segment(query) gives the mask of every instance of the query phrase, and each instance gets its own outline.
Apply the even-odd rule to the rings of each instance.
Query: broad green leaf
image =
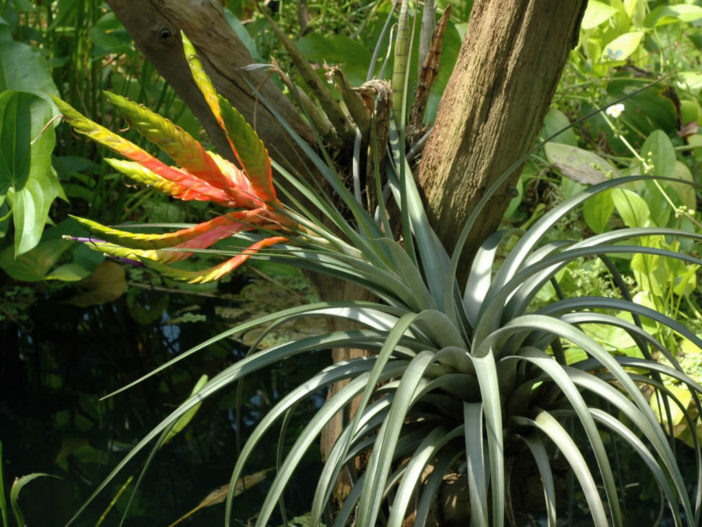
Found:
[[[677,118],[677,108],[673,101],[666,95],[667,91],[662,88],[656,89],[646,89],[634,94],[648,83],[648,79],[615,78],[609,84],[607,88],[610,102],[626,96],[624,103],[625,109],[621,117],[622,122],[628,125],[634,130],[647,136],[657,129],[666,130],[674,130],[678,129]],[[612,138],[610,142],[610,147],[616,147],[619,141]],[[622,146],[620,153],[627,156],[632,154]],[[609,127],[603,122],[602,133],[608,133]],[[637,136],[636,141],[640,141]]]
[[[687,338],[681,339],[680,348],[683,353],[687,355],[702,355],[702,350],[697,345]]]
[[[639,45],[643,36],[643,33],[638,31],[634,31],[619,36],[606,45],[601,57],[601,61],[621,61],[625,60],[631,55],[632,55]]]
[[[653,299],[653,292],[651,288],[646,288],[647,282],[640,279],[641,287],[646,289],[635,294],[633,298],[634,303],[649,309],[654,310],[657,308]],[[642,318],[642,323],[644,330],[652,334],[656,333],[658,329],[657,323],[646,318]],[[636,255],[632,260],[631,266],[635,273],[641,269],[640,265],[644,261],[640,258],[646,255]],[[653,262],[655,267],[658,262]],[[656,270],[653,268],[652,272]]]
[[[662,189],[661,185],[654,181],[649,180],[644,182],[637,190],[640,197],[647,203],[650,214],[651,224],[657,226],[666,226],[670,220],[673,209],[670,205]]]
[[[616,209],[619,214],[626,225],[631,228],[648,226],[650,222],[650,212],[647,203],[637,194],[630,190],[619,188],[614,188],[611,195]]]
[[[661,130],[657,130],[650,134],[642,146],[641,155],[645,163],[644,172],[662,178],[674,178],[677,163],[674,147],[668,136]],[[660,183],[656,181],[646,181],[639,189],[640,195],[649,206],[651,219],[654,224],[660,226],[666,226],[673,211],[669,201],[669,196],[664,195],[662,187],[665,183]]]
[[[11,245],[0,251],[0,267],[9,275],[16,280],[29,282],[45,280],[46,276],[56,263],[61,255],[70,248],[73,242],[58,238],[42,242],[33,249],[19,256],[15,257],[14,249]]]
[[[96,267],[92,274],[78,285],[81,287],[82,291],[74,295],[65,302],[81,307],[85,307],[105,304],[113,301],[121,297],[127,289],[124,266],[110,260],[105,260]]]
[[[58,91],[51,76],[49,67],[39,50],[26,44],[7,39],[0,39],[0,92],[11,90],[30,92],[42,97],[51,105],[51,101],[48,95],[58,95]]]
[[[596,154],[571,145],[550,142],[545,145],[545,151],[548,161],[554,165],[562,174],[579,183],[586,184],[594,184],[602,182],[617,174],[617,170],[607,161]]]
[[[665,182],[663,186],[675,192],[673,199],[676,204],[687,207],[692,210],[695,210],[697,201],[695,187],[691,184],[672,182]],[[693,176],[688,167],[680,161],[676,161],[675,166],[675,170],[673,176],[676,179],[683,181],[693,182]]]
[[[637,254],[632,257],[630,264],[635,279],[642,291],[638,294],[647,293],[634,298],[640,300],[646,299],[652,302],[650,308],[658,309],[655,299],[659,299],[663,296],[667,286],[668,274],[665,265],[664,259],[658,255],[644,254]]]
[[[56,280],[68,282],[79,281],[88,277],[91,273],[91,271],[76,263],[70,263],[59,266],[46,276],[46,280]]]
[[[106,56],[112,54],[126,54],[132,56],[136,54],[131,37],[117,17],[112,11],[109,11],[94,23],[90,29],[89,34],[94,46],[91,51],[91,55],[96,58]]]
[[[593,324],[584,327],[584,332],[601,344],[604,349],[620,353],[627,349],[635,347],[636,343],[629,334],[623,329],[615,326],[602,324]]]
[[[585,13],[583,17],[581,27],[585,30],[593,29],[604,22],[608,20],[619,11],[615,8],[602,2],[594,0],[589,0]]]
[[[667,24],[682,22],[693,22],[702,19],[702,7],[694,5],[677,4],[677,5],[660,6],[655,9],[645,18],[644,23],[647,28],[651,28]]]
[[[0,94],[0,151],[2,155],[0,159],[0,194],[5,195],[10,188],[18,190],[24,187],[28,179],[32,162],[32,132],[39,132],[32,125],[32,113],[40,114],[42,101],[31,94],[7,90]]]
[[[664,400],[667,396],[657,390],[653,395],[650,400],[651,407],[661,423],[668,424],[669,420],[664,405]],[[682,403],[683,407],[687,407],[692,400],[692,395],[689,389],[682,385],[667,384],[666,388],[670,391],[671,395],[678,399]],[[671,421],[674,426],[680,424],[684,417],[683,411],[678,405],[669,400],[669,406],[671,414]]]
[[[683,85],[682,87],[690,90],[697,93],[702,89],[702,73],[695,71],[683,71],[676,74],[679,83]],[[686,125],[686,122],[682,123]]]
[[[643,8],[645,7],[641,0],[624,0],[624,7],[627,14],[630,18],[633,17],[636,12],[637,8]]]
[[[346,35],[341,34],[328,36],[324,36],[319,32],[311,32],[296,42],[297,47],[310,62],[327,63],[340,65],[343,69],[345,77],[354,87],[363,84],[366,80],[367,71],[371,60],[371,54],[366,46],[357,39],[352,39]]]
[[[19,191],[8,194],[8,200],[12,205],[15,230],[15,254],[20,255],[34,248],[41,238],[42,232],[47,221],[51,205],[54,199],[62,195],[62,190],[58,181],[51,170],[44,173],[40,173],[30,179],[24,187]]]
[[[31,249],[38,243],[48,216],[50,206],[54,199],[62,193],[61,187],[51,167],[51,154],[55,142],[54,129],[50,127],[44,128],[51,118],[52,114],[51,106],[41,98],[31,93],[8,90],[0,94],[0,179],[0,195],[7,196],[7,201],[12,210],[15,229],[15,253],[19,255]]]
[[[689,145],[693,148],[692,152],[694,157],[696,161],[702,160],[702,134],[696,134],[688,137],[688,141]]]
[[[691,265],[686,267],[685,269],[680,272],[673,275],[672,276],[674,284],[673,290],[676,295],[681,296],[686,296],[697,290],[697,272],[699,267]]]
[[[652,172],[646,172],[659,177],[669,178],[674,177],[676,160],[676,156],[673,144],[665,132],[661,130],[654,130],[648,137],[642,146],[641,151],[641,155],[646,163],[652,163]]]
[[[692,122],[697,122],[701,112],[700,104],[696,100],[690,99],[682,99],[680,102],[680,116],[681,124],[685,125]],[[702,81],[702,74],[699,79]]]
[[[562,112],[554,108],[550,108],[545,117],[543,127],[540,134],[543,139],[548,139],[558,132],[559,134],[550,141],[557,143],[561,143],[573,146],[576,146],[578,140],[573,128],[569,128],[571,123],[567,116]]]
[[[614,204],[611,193],[611,189],[594,196],[583,203],[583,216],[588,226],[594,232],[598,234],[605,231],[610,217],[614,209]]]

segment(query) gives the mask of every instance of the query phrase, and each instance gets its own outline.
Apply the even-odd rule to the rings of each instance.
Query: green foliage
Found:
[[[356,408],[319,475],[310,513],[294,521],[317,526],[330,508],[330,492],[341,471],[351,470],[352,490],[334,520],[336,525],[400,525],[411,510],[418,525],[425,523],[444,475],[463,472],[469,490],[471,524],[500,526],[509,521],[510,481],[524,460],[532,460],[543,487],[548,525],[558,522],[555,457],[566,463],[583,491],[568,498],[585,504],[594,525],[624,524],[628,485],[647,480],[677,525],[698,525],[702,514],[702,461],[699,448],[702,326],[698,287],[700,228],[695,182],[699,182],[702,138],[694,126],[700,118],[699,79],[685,50],[695,48],[702,38],[694,22],[702,18],[702,9],[694,5],[628,0],[590,1],[581,37],[541,137],[552,139],[529,159],[519,194],[505,217],[521,231],[493,234],[479,249],[466,282],[458,279],[460,247],[452,257],[438,244],[413,181],[400,130],[391,129],[391,159],[380,174],[394,203],[379,202],[367,211],[340,174],[304,144],[300,144],[337,196],[328,196],[296,174],[274,167],[290,186],[310,199],[309,210],[293,207],[284,212],[299,227],[279,249],[261,248],[254,257],[260,265],[293,265],[365,288],[374,301],[323,302],[307,297],[278,312],[259,313],[158,367],[148,377],[232,336],[245,335],[250,353],[213,377],[141,440],[93,493],[92,500],[152,441],[158,447],[203,401],[284,360],[286,365],[320,348],[349,347],[365,350],[368,356],[320,368],[265,413],[237,457],[227,499],[227,523],[231,522],[238,482],[253,462],[267,433],[277,433],[278,465],[255,524],[267,525],[293,481],[292,476],[334,414]],[[0,265],[24,279],[82,276],[76,253],[63,264],[73,244],[49,237],[24,256],[4,248]],[[316,32],[298,41],[309,59],[321,62],[327,52],[362,83],[371,50],[329,32]],[[216,116],[220,110],[235,143],[244,135],[249,142],[241,157],[246,170],[265,187],[269,185],[264,146],[223,102],[206,90]],[[113,196],[114,186],[79,187],[91,165],[84,155],[71,155],[54,165],[72,187],[68,197]],[[130,51],[115,19],[103,13],[89,32],[95,46],[88,56]],[[302,429],[288,434],[287,426],[295,409],[339,381],[350,381],[324,403]],[[677,436],[693,447],[697,492],[692,495],[673,442]],[[149,93],[147,78],[126,79],[113,72],[121,92],[163,101]],[[140,208],[149,194],[127,199],[124,209],[169,217],[163,201]],[[258,234],[244,234],[244,243],[211,252],[233,259],[262,240]],[[552,138],[589,110],[623,99],[622,104]],[[367,35],[378,36],[389,2],[373,4],[377,17],[368,16]],[[331,17],[328,5],[314,6],[318,25],[357,3],[346,2]],[[282,325],[301,325],[305,321],[314,333],[275,335]],[[494,185],[462,231],[464,239],[499,184]],[[326,332],[319,317],[340,318],[345,329]],[[127,300],[136,317],[145,321],[154,315],[138,308],[138,294]],[[295,33],[289,7],[277,16],[287,33]],[[404,75],[398,108],[403,108],[414,74]],[[263,54],[265,36],[256,20],[249,25]],[[56,27],[79,14],[59,9]],[[239,18],[248,13],[244,2],[229,2]],[[676,73],[643,91],[651,76]],[[101,115],[102,102],[95,95],[86,107]],[[358,456],[368,461],[363,473],[354,473]],[[467,13],[472,2],[440,2],[453,4]],[[646,467],[643,475],[627,470],[633,464]],[[619,452],[625,452],[629,465],[621,467]],[[682,42],[679,49],[668,50],[669,42]],[[398,218],[388,218],[388,210],[399,210]]]
[[[0,106],[0,149],[3,153],[0,168],[0,223],[8,222],[11,215],[14,222],[14,248],[17,255],[27,252],[37,245],[48,216],[50,206],[54,199],[62,193],[56,176],[51,169],[51,153],[54,147],[54,129],[49,125],[55,109],[48,96],[57,93],[46,62],[39,52],[26,44],[13,40],[6,22],[0,18]],[[3,236],[7,228],[2,228]]]
[[[130,37],[115,16],[97,0],[77,0],[68,2],[3,2],[0,14],[0,144],[0,236],[0,250],[5,257],[13,246],[13,255],[19,257],[39,244],[46,225],[65,219],[67,210],[75,213],[88,210],[99,211],[106,221],[119,222],[139,214],[148,218],[154,207],[140,208],[147,191],[128,199],[118,175],[92,163],[93,152],[71,140],[61,128],[55,133],[56,123],[50,122],[59,112],[50,97],[61,95],[78,106],[106,115],[107,111],[100,92],[108,87],[119,93],[130,93],[135,100],[149,103],[153,108],[166,109],[178,122],[191,128],[193,118],[181,102],[174,102],[174,93],[136,53]],[[52,274],[56,280],[76,280],[85,274],[70,271]],[[65,253],[53,255],[54,260],[66,259]],[[105,68],[100,63],[102,58],[108,58]],[[67,204],[54,202],[60,196]],[[33,280],[40,280],[40,274],[34,273]]]
[[[604,441],[612,441],[644,462],[676,524],[696,526],[702,514],[702,493],[691,496],[663,422],[677,425],[685,419],[696,454],[698,489],[702,483],[702,462],[696,430],[702,387],[682,370],[672,350],[683,339],[700,348],[702,340],[690,330],[659,311],[634,302],[627,284],[611,259],[620,255],[642,259],[647,276],[652,276],[653,259],[669,268],[702,265],[702,260],[669,245],[652,243],[662,238],[700,242],[702,235],[656,224],[640,189],[652,184],[663,189],[661,175],[612,177],[613,171],[577,159],[588,154],[569,145],[550,146],[547,152],[562,171],[593,169],[605,180],[590,187],[571,188],[570,195],[525,229],[508,248],[505,232],[494,233],[480,246],[465,284],[457,278],[462,246],[477,217],[509,173],[491,187],[463,229],[454,255],[447,255],[433,234],[396,129],[390,124],[392,163],[387,165],[388,185],[399,209],[402,237],[392,238],[385,222],[386,203],[378,203],[378,214],[365,211],[337,173],[307,148],[308,155],[348,208],[351,220],[336,212],[329,198],[277,165],[287,182],[308,197],[325,221],[306,209],[285,211],[301,226],[281,251],[258,250],[257,260],[294,265],[364,287],[377,301],[311,302],[247,321],[187,351],[150,373],[147,378],[221,339],[267,325],[244,358],[220,372],[146,435],[96,489],[88,504],[151,442],[163,436],[204,400],[259,370],[319,348],[348,347],[366,350],[367,356],[328,366],[286,395],[263,417],[237,456],[226,504],[226,525],[230,523],[236,486],[262,438],[282,419],[276,472],[255,523],[267,526],[303,457],[335,414],[355,404],[355,409],[324,464],[311,506],[309,524],[318,525],[329,506],[335,480],[359,455],[368,459],[364,473],[352,477],[352,489],[334,520],[337,525],[349,523],[371,527],[381,524],[400,527],[410,511],[419,525],[426,523],[441,477],[465,462],[472,524],[502,526],[507,519],[512,466],[532,457],[543,483],[548,524],[555,526],[558,514],[550,445],[555,445],[579,483],[592,521],[598,526],[623,525],[623,494],[628,482]],[[624,225],[609,231],[600,217],[601,235],[550,242],[545,237],[590,198],[609,198]],[[350,329],[326,331],[258,348],[268,332],[281,324],[319,315],[342,319]],[[298,403],[341,380],[350,381],[327,399],[285,452],[287,419]],[[595,276],[608,275],[599,292],[588,286],[587,295],[567,295],[568,275],[584,278],[573,270],[594,259],[602,262]],[[651,170],[663,170],[671,160],[667,141],[657,135],[644,146]],[[551,281],[557,298],[545,300],[541,290]],[[676,383],[690,398],[675,398],[670,382]],[[428,466],[434,467],[431,477],[422,479]],[[642,318],[661,328],[652,332]],[[655,359],[660,355],[670,362],[670,367]]]
[[[22,489],[33,480],[42,477],[57,477],[50,474],[38,473],[34,473],[16,478],[10,488],[9,500],[11,509],[15,520],[16,527],[25,527],[26,523],[19,502],[19,496]],[[8,516],[8,510],[4,487],[3,461],[2,450],[2,442],[0,442],[0,517],[3,527],[10,527]]]
[[[590,120],[577,124],[568,138],[557,137],[544,148],[545,160],[539,156],[532,157],[534,168],[524,173],[525,200],[537,189],[542,200],[533,213],[543,213],[546,187],[554,195],[567,197],[585,184],[639,173],[653,175],[663,179],[631,183],[597,195],[583,205],[583,219],[572,218],[555,238],[568,238],[573,230],[588,229],[596,233],[606,233],[622,224],[631,227],[681,228],[689,232],[700,232],[697,192],[690,182],[700,182],[700,159],[695,153],[698,144],[699,91],[691,71],[699,52],[699,22],[702,11],[697,5],[673,4],[666,2],[604,0],[589,2],[582,25],[579,49],[572,54],[555,100],[561,127],[597,107],[618,103]],[[702,328],[696,290],[697,264],[690,262],[672,262],[656,254],[612,256],[618,268],[630,281],[634,299],[677,320],[684,320],[699,335]],[[674,251],[686,250],[698,254],[691,242],[660,237],[643,237],[636,242],[639,246]],[[679,341],[671,337],[668,328],[645,322],[647,329],[655,334],[678,356]],[[564,295],[590,294],[590,286],[572,282],[561,289]],[[552,111],[546,120],[542,137],[548,137],[556,128],[552,123],[556,118]],[[604,345],[612,335],[601,331],[596,338]],[[524,220],[524,214],[517,209],[510,220]],[[559,181],[543,176],[553,172],[564,177]],[[626,353],[639,353],[633,346],[628,346]],[[702,380],[693,368],[691,373],[698,382]],[[628,314],[619,312],[617,316],[628,319]],[[550,291],[551,299],[557,298],[556,291]],[[686,423],[676,433],[682,436]],[[688,355],[680,352],[678,358],[682,360]]]
[[[51,106],[39,97],[30,93],[7,90],[0,94],[0,148],[3,153],[3,161],[0,161],[0,203],[7,202],[14,221],[15,233],[14,249],[17,255],[25,253],[37,245],[48,217],[49,209],[54,199],[62,192],[56,176],[52,173],[50,156],[54,145],[54,136],[52,127],[45,128],[51,116]]]

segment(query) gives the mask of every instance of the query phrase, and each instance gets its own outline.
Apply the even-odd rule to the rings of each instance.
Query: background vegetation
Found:
[[[175,204],[150,189],[125,187],[122,177],[102,161],[102,149],[74,137],[70,128],[51,118],[59,113],[48,95],[57,95],[86,115],[115,131],[123,125],[101,94],[104,89],[127,96],[164,115],[207,144],[190,111],[137,53],[127,33],[105,5],[88,0],[40,2],[0,1],[0,153],[0,241],[3,401],[0,405],[4,479],[40,471],[63,478],[38,480],[22,491],[21,504],[29,526],[69,517],[120,457],[173,406],[185,399],[203,372],[212,375],[245,354],[256,335],[242,336],[245,344],[222,341],[183,368],[170,370],[130,394],[102,402],[98,399],[239,320],[315,298],[303,276],[280,265],[260,262],[214,285],[183,285],[144,268],[123,268],[63,235],[82,236],[85,232],[68,214],[89,217],[105,224],[187,224],[208,218],[212,210],[204,203]],[[544,139],[594,110],[628,95],[622,104],[579,123],[537,151],[528,159],[503,225],[525,229],[583,189],[613,177],[645,174],[700,183],[702,142],[697,123],[702,119],[700,62],[702,7],[694,2],[591,0],[582,25],[580,43],[571,56],[541,134]],[[294,369],[278,366],[245,383],[242,396],[226,392],[200,410],[197,420],[164,451],[150,469],[130,513],[130,524],[171,522],[229,479],[232,444],[245,438],[268,408],[331,360],[323,350],[297,360]],[[310,2],[306,16],[291,2],[271,2],[267,8],[311,64],[339,64],[353,86],[363,82],[391,2]],[[692,186],[670,181],[640,181],[601,192],[550,230],[545,241],[557,243],[575,232],[589,236],[627,227],[674,228],[700,235],[699,196]],[[649,254],[611,256],[638,305],[653,308],[702,336],[698,263]],[[534,309],[566,297],[615,296],[619,290],[602,260],[573,260],[536,294]],[[262,64],[275,57],[286,72],[294,69],[265,20],[244,0],[227,3],[228,21]],[[425,122],[431,123],[458,50],[472,3],[457,1],[445,37],[440,72],[429,101]],[[644,328],[666,346],[693,380],[702,381],[702,351],[690,338],[682,338],[664,324],[644,319]],[[617,356],[642,357],[640,347],[625,329],[603,324],[588,326],[586,334]],[[699,240],[641,237],[640,247],[699,256]],[[321,390],[294,419],[287,437],[294,438],[325,399]],[[680,410],[666,416],[652,403],[662,422],[673,422],[676,437],[691,443],[691,429]],[[683,402],[700,428],[692,393],[671,380],[667,388]],[[273,437],[255,455],[252,465],[264,471],[276,445]],[[289,496],[293,515],[307,513],[312,496]],[[585,356],[582,347],[573,344],[563,349],[569,364]],[[300,479],[319,467],[318,454],[307,454]],[[655,490],[641,478],[633,500],[644,500]],[[108,490],[113,497],[139,465],[135,463]],[[222,513],[206,511],[194,516],[196,524],[220,520]],[[305,327],[281,334],[271,344],[305,334]],[[258,510],[254,504],[236,518],[242,525]],[[393,60],[378,64],[379,75],[389,78]],[[206,266],[215,257],[201,254],[191,268]],[[504,243],[496,259],[501,262],[517,239]],[[157,153],[132,130],[124,136]],[[409,84],[416,83],[418,65],[415,57]],[[90,511],[98,518],[108,505],[104,502]],[[624,470],[636,472],[633,460],[623,460]],[[680,442],[679,457],[693,456]],[[261,492],[258,502],[271,481],[249,492]],[[128,499],[120,499],[114,508],[124,510]],[[632,314],[618,313],[620,319],[633,322]],[[240,419],[232,409],[239,405],[244,409]],[[644,523],[655,510],[641,512]]]

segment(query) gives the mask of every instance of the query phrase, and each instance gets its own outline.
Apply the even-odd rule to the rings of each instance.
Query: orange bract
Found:
[[[173,197],[184,200],[209,201],[225,207],[238,209],[191,227],[164,234],[138,234],[105,226],[87,219],[75,218],[99,240],[90,240],[93,247],[111,256],[163,263],[186,258],[192,254],[186,249],[204,249],[223,239],[243,231],[266,230],[290,230],[293,224],[284,213],[272,183],[271,162],[266,149],[257,134],[236,109],[216,93],[189,41],[183,36],[184,46],[192,74],[222,129],[226,133],[233,153],[241,168],[213,153],[206,151],[196,139],[169,120],[123,97],[110,93],[106,95],[116,110],[130,122],[131,126],[171,157],[180,166],[169,166],[134,144],[85,117],[65,102],[55,99],[64,119],[78,132],[131,160],[107,159],[111,166],[133,180],[150,186]],[[159,269],[169,276],[191,282],[204,282],[218,279],[233,270],[261,249],[288,240],[282,236],[272,236],[254,243],[240,254],[211,269],[195,272],[186,272],[160,265]]]

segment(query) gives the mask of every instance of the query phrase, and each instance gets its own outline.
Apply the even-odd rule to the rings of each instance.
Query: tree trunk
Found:
[[[467,30],[454,71],[442,96],[433,130],[425,148],[419,171],[419,182],[424,192],[433,226],[447,249],[452,250],[463,225],[486,189],[506,170],[532,147],[540,129],[571,48],[577,44],[580,22],[588,0],[476,0],[473,6]],[[471,259],[477,246],[497,228],[511,199],[520,170],[515,170],[507,184],[496,193],[467,241],[465,256]]]
[[[273,157],[280,163],[299,168],[304,158],[277,119],[257,98],[251,86],[255,87],[295,131],[309,142],[313,142],[313,133],[275,83],[267,79],[268,73],[260,69],[244,70],[255,62],[247,49],[226,21],[220,4],[214,0],[106,0],[135,41],[137,47],[181,97],[205,128],[209,136],[220,153],[234,161],[227,142],[191,76],[183,51],[179,31],[184,31],[195,47],[217,91],[227,98],[256,130]]]

